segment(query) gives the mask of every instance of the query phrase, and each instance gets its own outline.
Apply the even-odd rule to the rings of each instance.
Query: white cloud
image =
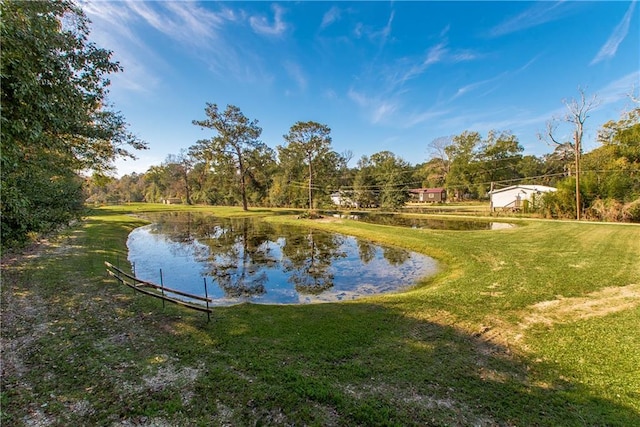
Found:
[[[628,33],[631,19],[635,8],[636,3],[634,0],[630,5],[622,20],[618,24],[613,31],[609,38],[591,62],[590,65],[593,65],[604,60],[613,58],[617,51],[619,45],[624,40]]]
[[[600,101],[600,107],[602,107],[628,99],[633,90],[638,90],[640,79],[640,70],[637,70],[609,83],[598,91],[598,98]]]
[[[211,71],[218,74],[230,74],[240,79],[249,80],[260,71],[259,60],[252,62],[252,67],[248,70],[241,58],[252,57],[251,53],[244,52],[240,56],[238,44],[230,41],[231,35],[228,24],[246,19],[247,17],[224,6],[216,10],[205,8],[194,2],[140,2],[136,1],[114,2],[102,2],[94,1],[81,3],[82,7],[92,21],[92,38],[107,48],[114,50],[115,59],[121,62],[126,72],[114,76],[113,81],[126,89],[139,92],[150,92],[160,81],[157,68],[172,68],[171,64],[164,59],[161,54],[143,41],[145,33],[156,32],[167,37],[180,48],[186,49],[195,56],[206,63]]]
[[[390,15],[386,26],[381,30],[380,34],[382,38],[382,43],[386,43],[391,34],[392,28],[392,23],[395,15],[395,11],[392,10]]]
[[[370,97],[351,88],[348,92],[348,97],[365,111],[371,124],[376,124],[387,120],[397,111],[398,107],[397,103],[377,97]]]
[[[336,6],[332,6],[331,9],[324,14],[320,28],[323,29],[329,26],[340,19],[341,15],[341,10]]]
[[[408,66],[405,59],[399,66],[402,71],[394,73],[393,81],[393,85],[401,85],[410,80],[424,73],[430,66],[440,63],[454,63],[472,61],[482,57],[482,55],[470,50],[452,50],[448,47],[446,42],[441,42],[429,48],[424,57],[418,62]],[[399,78],[395,76],[400,76]]]
[[[395,11],[392,10],[385,26],[379,29],[375,29],[374,27],[366,25],[359,21],[355,26],[353,32],[354,36],[359,39],[365,36],[373,43],[378,43],[379,41],[381,47],[384,47],[388,40],[391,36],[392,29],[392,25],[395,15]]]
[[[307,87],[307,79],[302,69],[299,64],[294,62],[288,61],[284,65],[285,69],[289,75],[296,83],[300,90],[304,91]]]
[[[125,90],[141,93],[150,92],[159,84],[160,79],[148,64],[152,63],[156,65],[164,63],[163,59],[156,55],[141,39],[134,30],[137,18],[135,14],[131,14],[127,3],[97,2],[84,2],[80,4],[88,18],[92,21],[90,38],[100,46],[113,51],[114,59],[120,63],[124,71],[111,76],[113,87],[118,87]]]
[[[338,95],[335,90],[331,89],[328,89],[323,93],[323,97],[326,99],[330,100],[334,100],[338,99]]]
[[[284,8],[274,4],[271,9],[274,11],[274,19],[273,24],[269,22],[268,18],[261,16],[253,16],[249,18],[249,22],[252,28],[255,32],[263,35],[274,36],[280,35],[286,31],[287,27],[286,23],[282,19]]]
[[[234,14],[226,9],[218,13],[203,8],[192,2],[167,2],[155,3],[135,2],[127,2],[130,9],[156,30],[168,36],[185,44],[199,47],[209,44],[212,40],[219,39],[219,33],[226,21],[236,20]]]
[[[512,18],[507,20],[490,30],[489,35],[493,37],[501,36],[537,26],[559,19],[568,12],[569,3],[564,1],[550,2],[537,2],[531,7],[520,14]]]
[[[448,110],[437,111],[429,110],[419,113],[414,113],[410,114],[406,117],[406,121],[402,124],[404,128],[411,128],[416,125],[436,118],[441,117],[449,113]]]
[[[371,115],[371,120],[373,124],[379,123],[387,118],[393,114],[397,109],[397,105],[393,103],[388,102],[384,102],[378,101],[378,104],[374,108]]]

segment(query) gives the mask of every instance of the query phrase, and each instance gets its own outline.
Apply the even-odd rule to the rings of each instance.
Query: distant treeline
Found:
[[[340,154],[331,150],[328,127],[311,122],[297,124],[291,128],[303,126],[322,127],[325,141],[322,152],[316,156],[310,156],[303,143],[293,144],[294,139],[285,134],[284,143],[273,150],[263,145],[245,156],[241,174],[237,154],[219,146],[219,133],[209,141],[201,141],[142,174],[130,174],[118,179],[95,175],[86,181],[87,201],[98,203],[123,202],[159,202],[177,198],[183,203],[219,205],[242,205],[241,178],[245,177],[244,187],[249,205],[258,206],[306,208],[310,206],[310,187],[313,193],[311,208],[335,206],[330,196],[339,194],[342,203],[351,206],[396,209],[409,201],[411,188],[446,188],[450,201],[487,199],[491,185],[539,184],[557,187],[559,191],[545,195],[539,214],[554,218],[573,218],[576,210],[575,183],[576,153],[572,142],[558,143],[552,153],[539,157],[525,154],[516,136],[508,132],[491,131],[484,137],[477,132],[466,131],[456,136],[435,139],[428,145],[432,157],[425,163],[412,165],[388,150],[359,158],[355,167],[347,167],[352,157],[349,152]],[[580,157],[580,173],[581,211],[587,219],[640,222],[640,109],[636,108],[616,121],[607,122],[597,135],[602,146]]]

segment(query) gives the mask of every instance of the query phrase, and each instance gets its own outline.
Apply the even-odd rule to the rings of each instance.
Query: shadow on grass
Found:
[[[229,357],[212,364],[206,375],[198,380],[198,394],[206,400],[220,400],[239,411],[240,422],[268,421],[281,409],[288,421],[305,424],[385,425],[639,425],[640,413],[594,396],[587,387],[558,378],[552,383],[536,384],[527,372],[535,362],[512,355],[508,349],[438,324],[410,319],[386,305],[350,304],[266,307],[246,305],[223,309],[208,332],[220,342],[218,349]]]

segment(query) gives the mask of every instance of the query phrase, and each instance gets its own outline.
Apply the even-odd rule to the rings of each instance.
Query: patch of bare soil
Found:
[[[518,323],[514,326],[498,320],[487,320],[495,327],[487,327],[481,332],[482,338],[495,342],[504,344],[515,343],[522,339],[526,330],[537,324],[549,325],[567,323],[599,317],[603,317],[615,313],[640,307],[640,284],[631,284],[626,286],[614,287],[608,287],[581,297],[563,297],[559,295],[557,299],[536,303],[523,310]]]
[[[557,299],[538,303],[530,307],[527,311],[519,325],[521,329],[526,329],[534,324],[541,323],[548,325],[589,319],[595,317],[601,317],[625,310],[632,309],[640,305],[640,284],[632,284],[627,286],[617,287],[609,287],[582,297],[565,298],[561,296]]]
[[[49,405],[35,400],[39,397],[29,378],[34,370],[46,372],[46,367],[30,365],[27,361],[29,357],[39,351],[43,338],[54,336],[63,329],[82,331],[81,317],[69,316],[63,307],[52,306],[38,291],[38,286],[32,286],[30,275],[26,266],[40,258],[64,256],[78,249],[75,244],[76,236],[68,235],[58,239],[43,239],[26,248],[21,252],[2,254],[2,283],[0,319],[1,330],[0,339],[0,369],[2,389],[22,401],[22,409],[13,414],[14,419],[26,426],[60,425],[66,421],[75,420],[94,413],[95,409],[90,401],[51,395],[44,399],[63,404],[68,412],[52,415],[49,410]],[[189,406],[194,394],[193,385],[204,367],[179,367],[168,361],[161,364],[148,375],[129,377],[124,370],[119,371],[120,365],[105,366],[104,370],[109,372],[109,380],[118,396],[113,399],[126,401],[139,394],[145,395],[170,388],[179,392],[184,405]],[[92,298],[73,299],[79,313],[101,313],[105,321],[118,331],[108,338],[96,341],[95,348],[107,357],[109,352],[116,352],[130,344],[131,338],[128,333],[122,333],[122,323],[127,322],[130,327],[131,318],[127,316],[117,317],[103,309],[100,295],[95,293]],[[176,425],[161,418],[143,418],[123,421],[113,425],[136,425],[155,426]],[[47,381],[56,382],[55,374],[47,371],[42,378]],[[130,362],[139,371],[145,371],[136,362]],[[85,384],[88,391],[95,385]]]

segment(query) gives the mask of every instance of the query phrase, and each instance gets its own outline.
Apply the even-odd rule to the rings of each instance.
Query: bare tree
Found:
[[[438,159],[441,165],[442,173],[445,178],[449,170],[450,164],[448,154],[446,148],[453,144],[452,137],[450,136],[443,136],[435,139],[431,141],[428,145],[429,150],[429,154],[432,159]]]
[[[580,221],[581,217],[580,182],[580,163],[582,151],[582,142],[584,130],[584,124],[589,116],[589,112],[595,109],[599,104],[596,94],[588,99],[583,88],[578,88],[579,94],[579,99],[562,100],[568,110],[562,121],[573,125],[573,141],[560,142],[556,137],[559,119],[553,119],[547,123],[546,132],[538,135],[539,139],[552,143],[558,146],[568,145],[573,148],[575,165],[576,195],[576,219]]]

